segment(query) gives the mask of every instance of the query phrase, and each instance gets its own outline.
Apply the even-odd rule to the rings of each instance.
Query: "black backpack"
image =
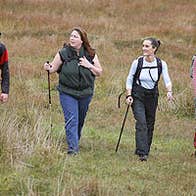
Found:
[[[137,80],[138,81],[140,86],[141,84],[141,83],[139,79],[140,74],[142,69],[149,69],[149,74],[153,82],[155,82],[155,86],[159,85],[158,84],[158,82],[160,78],[160,76],[162,72],[162,64],[161,59],[160,59],[157,57],[156,56],[157,66],[147,67],[143,66],[143,58],[145,57],[139,57],[138,59],[138,63],[136,71],[134,75],[134,79],[133,80],[135,84]],[[158,68],[158,77],[157,81],[154,81],[151,75],[151,74],[150,70],[155,68]]]

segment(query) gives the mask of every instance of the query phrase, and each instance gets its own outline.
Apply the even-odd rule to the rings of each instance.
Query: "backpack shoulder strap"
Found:
[[[139,57],[138,60],[138,62],[136,72],[135,72],[133,81],[136,82],[138,79],[140,86],[141,84],[141,83],[139,79],[140,74],[142,69],[143,63],[143,57]]]
[[[140,74],[143,67],[143,58],[145,57],[139,57],[138,60],[137,68],[135,73],[134,76],[134,82],[138,81],[141,86],[141,83],[139,79]],[[157,79],[156,84],[155,86],[157,85],[159,80],[162,73],[162,62],[160,58],[156,57],[157,65],[156,69],[157,67],[158,69],[158,81]],[[145,66],[144,69],[146,68]],[[149,68],[148,66],[147,68]]]
[[[158,78],[157,82],[158,82],[162,73],[162,62],[160,58],[156,57],[158,70]]]

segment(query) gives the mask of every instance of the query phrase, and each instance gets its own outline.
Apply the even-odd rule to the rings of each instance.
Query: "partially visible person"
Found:
[[[133,61],[127,78],[126,85],[127,94],[126,99],[126,103],[132,106],[132,110],[136,121],[136,135],[135,137],[136,141],[136,145],[135,154],[139,156],[139,161],[147,161],[148,156],[150,152],[151,145],[153,137],[154,128],[156,112],[157,107],[158,103],[158,94],[159,96],[158,87],[158,82],[161,74],[163,75],[163,79],[167,90],[167,98],[169,101],[173,100],[172,89],[172,84],[168,72],[168,68],[166,62],[156,57],[156,53],[158,50],[160,45],[160,41],[154,38],[146,38],[143,42],[142,48],[143,56],[138,58]]]
[[[195,119],[196,117],[196,59],[195,57],[192,63],[192,78],[193,82],[194,96],[195,111]]]
[[[8,52],[5,45],[4,44],[0,42],[0,62],[1,78],[1,89],[0,98],[0,102],[4,103],[8,101],[9,93],[10,80],[10,76],[8,62]],[[0,35],[1,37],[1,32]]]
[[[194,143],[195,153],[195,158],[196,156],[196,129],[195,127],[194,139]]]
[[[192,74],[193,82],[194,96],[194,100],[195,114],[195,120],[196,118],[196,58],[194,58],[192,68]],[[196,126],[195,128],[194,140],[194,144],[195,150],[196,148]],[[196,156],[196,150],[195,151],[195,158]]]
[[[65,122],[66,138],[68,146],[67,154],[74,155],[79,152],[79,143],[81,136],[81,134],[88,108],[94,93],[94,81],[96,76],[100,76],[102,73],[102,68],[99,61],[98,57],[94,50],[91,46],[87,37],[87,33],[83,29],[79,28],[75,28],[70,32],[69,43],[65,44],[63,48],[59,50],[51,63],[45,63],[43,68],[51,73],[58,72],[59,74],[59,82],[58,89],[60,98],[60,102],[63,110]]]

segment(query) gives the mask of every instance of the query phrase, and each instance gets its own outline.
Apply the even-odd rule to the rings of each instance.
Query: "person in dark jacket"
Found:
[[[68,154],[74,155],[79,152],[79,142],[81,135],[82,129],[88,109],[90,103],[94,92],[94,81],[96,76],[100,76],[102,73],[102,68],[95,50],[91,47],[87,37],[87,33],[83,29],[79,28],[74,28],[71,32],[69,39],[69,43],[64,45],[64,47],[58,51],[51,63],[45,63],[43,68],[51,73],[58,72],[59,74],[59,82],[58,89],[60,98],[60,102],[63,110],[65,122],[66,138],[68,146]]]
[[[0,102],[2,102],[3,103],[8,101],[9,90],[10,82],[10,76],[8,64],[8,52],[4,44],[0,42],[0,62],[1,78],[1,87]]]
[[[158,103],[158,82],[161,74],[163,75],[163,79],[167,90],[167,97],[169,101],[173,100],[172,89],[172,84],[169,76],[166,62],[156,57],[156,53],[160,45],[160,41],[154,38],[146,38],[143,42],[142,50],[144,55],[133,61],[127,78],[126,85],[127,94],[126,99],[126,103],[131,105],[136,123],[136,147],[135,154],[139,156],[139,160],[146,161],[150,152],[150,149],[152,141],[154,128],[155,119],[156,111]],[[137,72],[138,64],[142,59],[142,64],[140,72]]]

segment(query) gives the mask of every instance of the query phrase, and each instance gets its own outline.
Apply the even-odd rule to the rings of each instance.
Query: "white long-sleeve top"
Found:
[[[155,81],[157,81],[158,77],[158,67],[157,69],[153,68],[155,69],[150,69],[150,71],[152,78],[151,78],[149,73],[149,69],[142,69],[140,74],[139,79],[141,83],[141,86],[147,89],[153,89],[155,85]],[[132,89],[134,75],[136,71],[138,63],[138,59],[135,59],[132,63],[128,76],[126,82],[126,89]],[[168,73],[168,69],[167,64],[165,61],[161,60],[162,64],[162,74],[165,86],[167,87],[167,86],[171,85],[171,81]],[[153,62],[150,62],[146,61],[144,57],[143,60],[143,67],[156,67],[157,65],[156,57]],[[137,80],[136,82],[139,84]],[[153,77],[153,81],[152,79]]]

